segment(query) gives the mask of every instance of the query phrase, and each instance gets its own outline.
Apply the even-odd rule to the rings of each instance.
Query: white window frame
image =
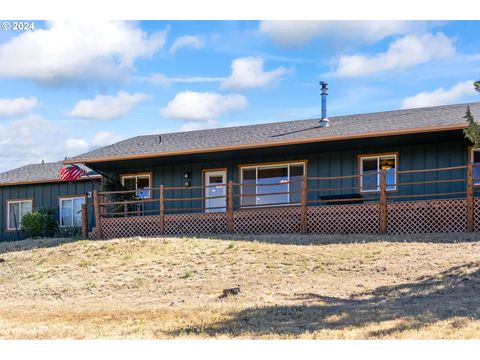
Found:
[[[474,179],[474,186],[476,186],[480,185],[480,179],[475,179],[475,169],[474,154],[475,152],[479,152],[480,154],[480,149],[474,149],[473,146],[470,150],[470,156],[471,162],[474,166],[474,171],[473,175]],[[479,169],[480,167],[480,161],[479,164]]]
[[[265,169],[266,168],[279,168],[287,166],[288,186],[287,195],[289,200],[284,204],[275,204],[271,205],[267,204],[261,204],[261,206],[270,207],[281,206],[286,206],[297,205],[301,202],[290,203],[290,166],[301,165],[303,166],[303,176],[305,176],[307,169],[307,161],[301,161],[297,162],[292,162],[269,164],[264,165],[260,164],[252,165],[240,166],[240,183],[243,184],[243,169],[255,169],[256,174],[255,199],[255,205],[243,205],[243,192],[244,186],[240,186],[240,192],[242,196],[240,196],[240,206],[245,208],[252,207],[258,207],[260,206],[257,202],[258,190],[258,172],[259,168]],[[268,196],[268,194],[259,194],[261,195]]]
[[[124,174],[120,175],[121,181],[122,186],[125,186],[125,179],[130,179],[134,178],[135,180],[135,186],[136,196],[139,198],[138,193],[142,191],[147,191],[144,189],[138,189],[138,178],[144,178],[148,177],[149,181],[149,188],[145,188],[148,189],[148,196],[144,196],[140,198],[145,199],[150,199],[152,195],[152,189],[151,191],[152,185],[152,174],[150,173],[139,173],[137,174]]]
[[[380,184],[381,178],[380,180],[381,175],[380,162],[381,159],[385,159],[394,158],[396,172],[395,170],[394,177],[395,179],[393,188],[388,188],[387,186],[387,191],[397,191],[397,175],[396,171],[398,171],[398,156],[395,152],[391,154],[371,155],[359,155],[359,164],[360,170],[359,168],[360,180],[360,193],[376,192],[380,192]],[[363,187],[363,160],[377,159],[377,189],[369,189],[365,190]],[[390,184],[389,187],[393,187]]]
[[[33,211],[33,199],[16,199],[12,200],[7,200],[7,209],[6,207],[7,215],[7,231],[16,231],[21,229],[20,225],[22,220],[21,216],[21,203],[30,203],[32,211]],[[10,225],[10,204],[13,204],[16,203],[20,204],[19,207],[19,219],[17,219],[17,223],[18,227],[16,228],[11,228]]]
[[[84,200],[84,204],[86,203],[86,199],[85,196],[74,196],[70,197],[63,197],[59,198],[59,219],[60,227],[63,228],[71,227],[75,227],[74,222],[74,218],[73,203],[74,199],[82,199]],[[63,218],[62,202],[66,200],[71,200],[72,202],[72,225],[66,225],[62,224]]]

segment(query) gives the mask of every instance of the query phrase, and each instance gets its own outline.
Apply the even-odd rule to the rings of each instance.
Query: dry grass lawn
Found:
[[[480,235],[455,234],[410,237],[314,236],[226,237],[222,239],[182,238],[142,238],[102,241],[76,241],[65,239],[33,240],[0,244],[0,338],[56,339],[61,338],[304,338],[331,339],[402,338],[446,338],[451,339],[480,338]],[[238,295],[219,300],[222,289],[238,286],[242,289]]]

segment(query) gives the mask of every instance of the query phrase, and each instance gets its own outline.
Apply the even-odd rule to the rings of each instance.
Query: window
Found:
[[[305,163],[292,163],[290,164],[280,164],[260,166],[247,166],[241,168],[241,183],[245,185],[241,187],[242,196],[241,201],[241,206],[268,205],[276,205],[296,203],[300,203],[301,179],[305,173]],[[281,194],[272,194],[274,193],[283,193]]]
[[[150,198],[150,192],[151,174],[136,174],[134,175],[121,175],[121,182],[123,186],[124,186],[126,190],[136,190],[136,197],[141,199]]]
[[[380,190],[380,185],[381,169],[386,170],[386,189],[389,191],[396,190],[396,177],[397,155],[393,155],[370,156],[364,156],[360,157],[360,190],[363,192],[372,192]]]
[[[13,200],[7,202],[7,230],[15,230],[20,229],[20,225],[24,215],[32,211],[32,200]]]
[[[480,185],[480,149],[472,149],[471,160],[472,158],[473,166],[473,171],[474,185]]]
[[[62,198],[59,200],[60,216],[60,227],[66,227],[75,226],[77,227],[82,225],[81,212],[81,208],[82,204],[85,204],[85,197]]]

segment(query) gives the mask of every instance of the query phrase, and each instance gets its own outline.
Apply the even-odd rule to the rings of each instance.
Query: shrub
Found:
[[[25,214],[22,219],[21,224],[21,228],[26,237],[29,238],[52,237],[55,236],[58,228],[58,225],[55,219],[54,213],[52,209],[39,209],[29,213]]]

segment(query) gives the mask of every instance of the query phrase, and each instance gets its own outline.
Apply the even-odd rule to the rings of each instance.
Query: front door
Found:
[[[225,212],[226,210],[227,198],[226,200],[227,190],[226,182],[227,174],[226,170],[218,170],[216,171],[207,171],[204,173],[205,179],[204,178],[205,188],[205,212]]]

